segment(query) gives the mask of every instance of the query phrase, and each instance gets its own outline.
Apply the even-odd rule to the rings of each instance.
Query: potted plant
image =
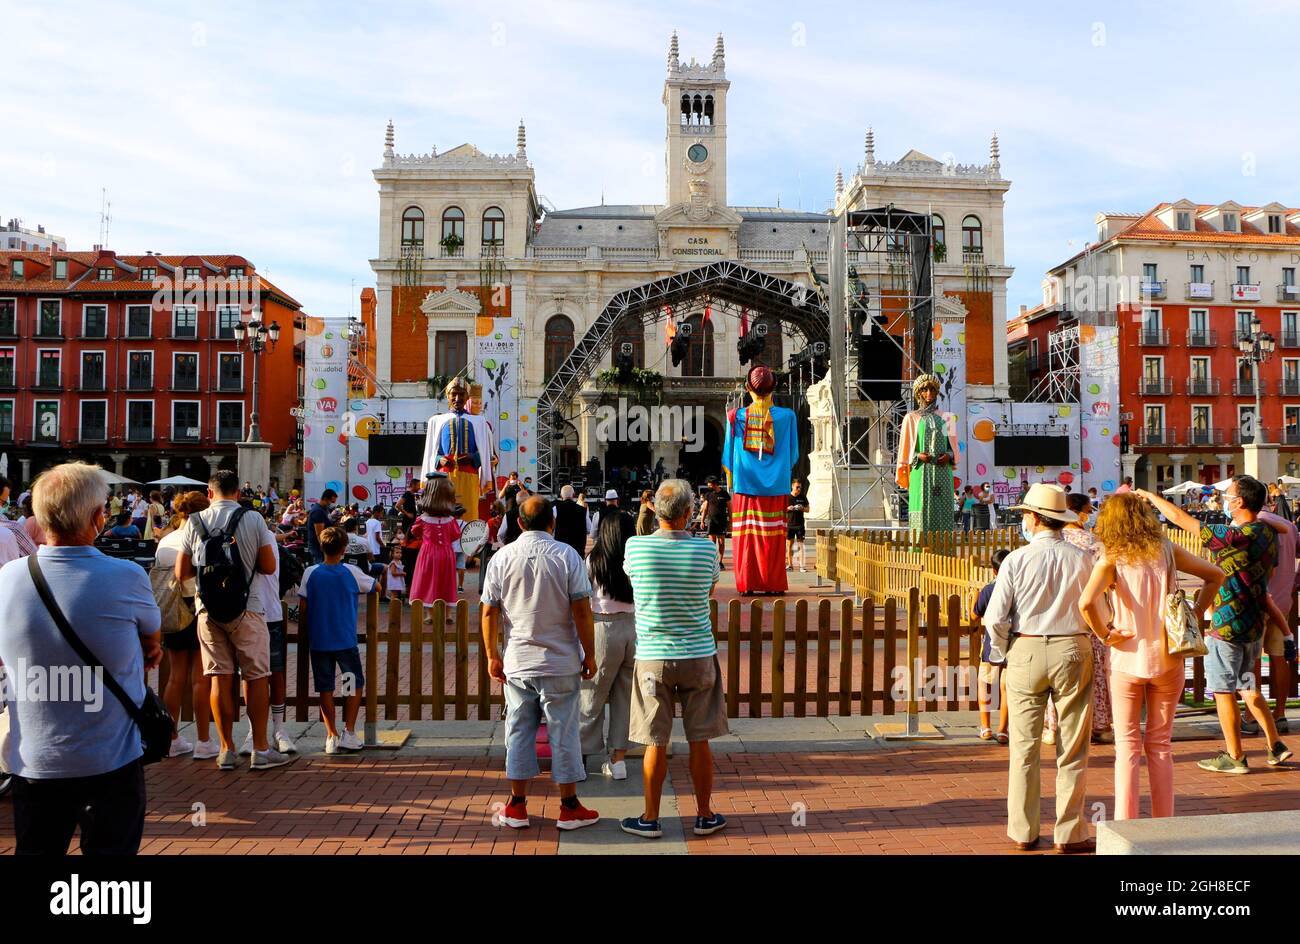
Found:
[[[440,241],[440,244],[448,256],[456,255],[457,251],[464,245],[464,239],[460,236],[453,232],[444,235]]]
[[[946,243],[935,241],[933,248],[933,260],[938,263],[944,262],[947,256]]]
[[[664,378],[658,371],[642,368],[633,368],[629,377],[625,380],[621,379],[617,368],[608,368],[597,373],[593,379],[597,387],[607,392],[608,396],[615,399],[619,396],[629,396],[639,403],[660,403]]]

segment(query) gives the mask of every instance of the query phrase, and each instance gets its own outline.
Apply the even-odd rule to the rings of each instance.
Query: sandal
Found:
[[[1005,746],[1009,744],[1009,735],[1004,732],[1000,732],[996,735],[996,739],[999,745]]]
[[[982,727],[979,733],[979,737],[981,740],[988,741],[993,739],[993,733],[991,728],[987,727]]]

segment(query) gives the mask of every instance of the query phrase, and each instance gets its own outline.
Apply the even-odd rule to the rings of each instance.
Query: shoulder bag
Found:
[[[1208,651],[1198,617],[1184,591],[1177,587],[1177,576],[1176,559],[1171,545],[1166,540],[1164,550],[1167,560],[1166,591],[1163,603],[1163,619],[1166,648],[1169,655],[1185,657],[1205,656]]]

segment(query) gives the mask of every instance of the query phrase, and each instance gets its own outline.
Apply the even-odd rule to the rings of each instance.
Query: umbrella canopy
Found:
[[[1188,481],[1162,491],[1165,496],[1189,494],[1194,492],[1199,493],[1203,487],[1200,483]]]
[[[1225,492],[1229,486],[1233,484],[1233,478],[1230,478],[1214,483],[1212,487],[1216,490],[1221,492]]]
[[[101,468],[100,475],[107,485],[112,486],[126,484],[140,484],[136,480],[125,477],[118,474]]]
[[[1289,486],[1295,486],[1300,485],[1300,478],[1288,475],[1282,475],[1278,478],[1280,483]]]
[[[206,487],[207,483],[203,482],[181,475],[177,475],[149,482],[148,484],[163,486],[185,486]]]

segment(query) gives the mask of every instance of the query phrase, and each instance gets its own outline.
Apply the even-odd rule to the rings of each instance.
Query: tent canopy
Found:
[[[169,486],[185,486],[206,487],[207,483],[203,482],[181,475],[175,475],[169,477],[149,482],[150,485]]]
[[[1180,495],[1192,493],[1199,493],[1203,487],[1201,483],[1188,481],[1179,484],[1163,491],[1164,496],[1176,495]]]
[[[135,480],[101,468],[100,475],[107,485],[112,486],[126,484],[141,484]]]

